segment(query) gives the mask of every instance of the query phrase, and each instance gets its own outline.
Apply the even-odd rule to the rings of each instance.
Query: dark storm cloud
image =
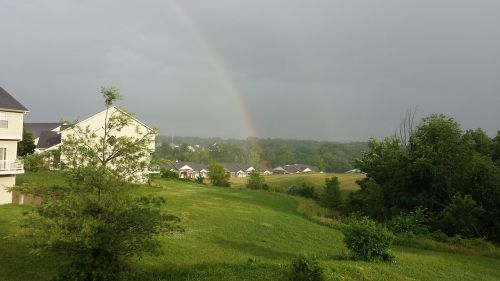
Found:
[[[40,122],[88,115],[101,109],[98,90],[101,85],[118,85],[125,97],[122,104],[148,123],[158,126],[164,134],[236,137],[245,137],[253,132],[245,122],[246,110],[259,136],[344,140],[362,140],[369,137],[391,134],[398,125],[401,114],[409,107],[418,105],[420,116],[435,112],[453,115],[467,128],[482,127],[492,134],[499,128],[500,112],[500,1],[292,1],[236,1],[232,0],[188,1],[0,1],[0,84],[21,100],[31,110],[27,120]],[[236,88],[239,99],[232,93]]]

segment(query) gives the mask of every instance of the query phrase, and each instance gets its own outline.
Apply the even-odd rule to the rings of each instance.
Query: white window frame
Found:
[[[9,121],[8,123],[9,116],[8,112],[2,111],[0,111],[0,129],[7,129]]]

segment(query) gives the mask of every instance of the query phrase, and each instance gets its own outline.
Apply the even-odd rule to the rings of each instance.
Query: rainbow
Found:
[[[209,61],[216,71],[216,72],[221,84],[225,90],[224,93],[228,94],[228,97],[233,103],[241,114],[241,116],[244,121],[245,130],[248,136],[251,137],[252,144],[258,154],[262,158],[262,149],[256,137],[259,135],[252,119],[252,117],[246,106],[242,93],[237,81],[233,77],[226,64],[222,55],[214,43],[206,35],[206,33],[196,19],[188,9],[176,1],[169,1],[172,9],[185,26],[192,32],[205,51]]]

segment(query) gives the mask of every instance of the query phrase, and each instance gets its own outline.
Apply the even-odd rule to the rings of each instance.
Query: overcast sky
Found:
[[[140,1],[0,0],[0,85],[31,110],[26,119],[30,122],[47,122],[88,116],[102,109],[100,85],[116,85],[125,98],[119,103],[147,123],[158,127],[164,135],[243,137],[251,136],[349,141],[393,134],[407,108],[417,106],[419,117],[432,113],[442,113],[453,116],[466,128],[483,127],[490,135],[500,129],[500,1],[470,0],[357,1],[353,0],[216,0]]]

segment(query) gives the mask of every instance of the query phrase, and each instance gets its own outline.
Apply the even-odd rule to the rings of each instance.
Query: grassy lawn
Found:
[[[155,194],[167,198],[166,208],[181,218],[185,232],[162,238],[164,254],[156,257],[147,256],[137,261],[134,266],[143,274],[137,280],[281,280],[291,259],[301,253],[318,255],[330,280],[500,280],[500,259],[400,247],[395,247],[396,263],[371,263],[346,260],[340,258],[345,251],[342,241],[342,235],[339,231],[315,222],[298,212],[301,205],[293,197],[275,193],[235,188],[219,188],[175,181],[156,180],[153,187],[139,187],[137,192],[141,194]],[[15,206],[5,205],[0,207],[0,281],[23,280],[47,280],[51,277],[58,262],[57,257],[41,257],[30,254],[26,241],[16,236],[22,212],[31,208],[30,206]],[[33,181],[39,184],[50,184],[61,180],[61,174],[43,173],[19,176],[19,182]],[[317,182],[322,180],[318,175]]]

